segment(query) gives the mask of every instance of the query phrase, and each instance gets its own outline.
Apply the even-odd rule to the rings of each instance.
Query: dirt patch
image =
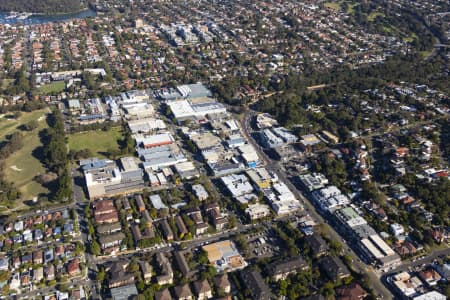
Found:
[[[23,170],[19,168],[15,165],[14,165],[10,167],[12,170],[20,172]]]

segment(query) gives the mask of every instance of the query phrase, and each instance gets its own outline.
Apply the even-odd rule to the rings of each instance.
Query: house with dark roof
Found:
[[[271,293],[270,289],[265,282],[259,271],[254,270],[252,271],[248,270],[244,270],[241,274],[241,278],[242,278],[248,290],[250,290],[251,295],[253,300],[267,300],[271,299]]]
[[[125,235],[121,232],[116,232],[116,233],[99,237],[99,241],[101,248],[102,249],[104,253],[110,253],[119,249],[119,247],[125,237]]]
[[[174,276],[172,267],[167,257],[162,252],[158,252],[156,255],[156,262],[157,262],[160,273],[158,274],[161,274],[156,277],[156,280],[159,285],[172,284],[173,282],[173,278]]]
[[[104,224],[96,226],[96,230],[99,235],[104,235],[115,233],[121,231],[121,225],[118,221],[117,223]]]
[[[169,241],[173,240],[174,238],[173,232],[171,228],[166,219],[164,219],[160,222],[160,226],[163,232],[165,239]]]
[[[193,296],[188,284],[184,284],[184,285],[175,286],[174,289],[174,293],[176,297],[176,299],[181,300],[192,300],[193,298]]]
[[[126,267],[128,266],[128,262],[124,261],[120,261],[113,263],[109,271],[111,275],[111,277],[109,281],[109,289],[124,286],[126,286],[134,283],[135,279],[133,274],[126,272]]]
[[[177,215],[174,219],[175,219],[175,223],[178,229],[179,234],[180,238],[183,238],[183,236],[189,233],[183,220],[181,217],[182,216]]]
[[[273,280],[277,281],[281,279],[286,279],[290,274],[294,274],[300,271],[304,270],[309,269],[309,266],[305,260],[300,256],[295,257],[283,260],[278,260],[268,265],[267,268],[268,273],[272,278]]]
[[[142,273],[142,276],[145,282],[148,283],[150,282],[152,275],[153,269],[148,262],[144,261],[139,261],[139,265]]]
[[[340,259],[336,257],[332,256],[328,256],[323,258],[319,261],[319,266],[321,271],[325,273],[330,279],[334,281],[347,277],[351,275],[348,269]]]
[[[198,300],[204,300],[212,298],[212,291],[211,287],[206,279],[202,280],[201,280],[194,282],[194,289]]]
[[[141,212],[142,219],[144,223],[145,223],[147,227],[153,227],[153,220],[150,215],[148,211],[149,210],[145,210]]]
[[[323,238],[321,237],[317,234],[312,234],[314,235],[310,235],[305,238],[306,242],[309,246],[316,257],[319,257],[327,254],[328,250],[328,246]]]
[[[336,299],[339,300],[360,300],[365,298],[368,294],[358,283],[353,283],[351,284],[346,286],[340,287],[336,289]]]
[[[190,273],[192,273],[187,263],[183,252],[181,251],[175,251],[174,253],[174,257],[178,267],[184,277],[188,277],[193,274]]]
[[[168,288],[165,289],[160,291],[155,292],[155,300],[171,300],[173,299]]]
[[[136,195],[135,198],[136,205],[139,212],[142,212],[146,210],[145,204],[143,200],[143,197],[140,195]]]
[[[218,289],[223,291],[226,293],[230,293],[231,291],[231,285],[228,279],[228,276],[225,272],[224,274],[216,276],[214,279],[214,283],[217,290]]]

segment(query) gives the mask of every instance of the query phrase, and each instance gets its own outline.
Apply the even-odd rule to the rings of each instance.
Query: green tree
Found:
[[[101,252],[100,246],[97,241],[93,240],[90,245],[90,250],[91,254],[96,255],[96,256],[100,255],[100,250]]]

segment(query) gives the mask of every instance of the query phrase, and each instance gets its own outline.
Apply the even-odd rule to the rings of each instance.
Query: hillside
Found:
[[[68,13],[75,12],[83,9],[82,0],[0,0],[0,11],[6,11],[23,12],[36,13],[49,14]]]

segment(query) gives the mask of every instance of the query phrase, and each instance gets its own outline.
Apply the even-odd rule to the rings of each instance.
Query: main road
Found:
[[[394,297],[386,287],[382,283],[379,276],[374,271],[371,267],[364,264],[350,247],[345,246],[346,242],[323,218],[315,209],[315,208],[290,180],[277,162],[268,157],[261,147],[256,142],[250,134],[251,127],[250,126],[250,120],[253,115],[254,117],[254,112],[250,110],[246,110],[243,117],[240,121],[244,137],[252,144],[257,151],[259,155],[263,160],[266,168],[267,169],[275,173],[290,189],[304,204],[306,212],[320,224],[324,224],[328,230],[328,232],[333,240],[337,241],[344,245],[343,250],[344,255],[349,255],[353,261],[353,266],[356,271],[362,274],[367,274],[375,294],[379,297],[385,299],[393,299]]]

